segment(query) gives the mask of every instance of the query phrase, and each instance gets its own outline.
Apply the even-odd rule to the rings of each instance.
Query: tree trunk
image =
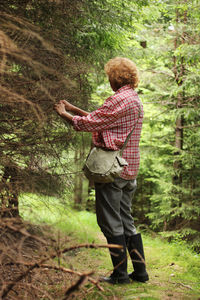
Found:
[[[82,182],[80,176],[79,170],[80,162],[80,148],[76,147],[75,150],[74,157],[75,169],[74,186],[74,207],[77,208],[81,205],[82,201]]]
[[[184,138],[183,131],[184,119],[183,114],[179,112],[182,108],[184,103],[185,98],[184,95],[184,91],[182,91],[177,95],[176,108],[177,116],[175,126],[175,140],[174,144],[175,148],[174,155],[174,161],[173,166],[174,170],[173,183],[174,187],[172,191],[173,197],[171,204],[172,208],[181,207],[182,203],[183,196],[182,191],[182,181],[183,167],[181,157],[181,153],[183,149]],[[173,67],[174,77],[178,87],[181,87],[183,83],[185,74],[185,64],[183,56],[179,61],[174,54],[173,61],[174,65]],[[184,36],[185,35],[184,31],[180,34],[178,31],[174,41],[174,51],[185,41]],[[184,24],[186,24],[187,17],[187,13],[185,11],[183,14],[177,8],[176,15],[176,19],[177,29],[179,24],[184,18]],[[175,216],[171,223],[167,225],[176,229],[182,221],[182,217]]]
[[[19,201],[18,203],[19,187],[20,189],[17,168],[12,166],[6,166],[4,170],[4,173],[2,178],[1,187],[1,191],[0,195],[1,201],[1,209],[0,214],[1,218],[14,218],[19,217],[19,205],[18,207]]]
[[[80,142],[78,147],[75,148],[74,158],[75,166],[76,173],[75,173],[74,192],[74,205],[76,208],[80,208],[80,204],[81,206],[83,202],[83,185],[84,181],[83,178],[82,169],[84,161],[83,160],[85,156],[85,147],[84,136],[82,133],[82,138]]]
[[[174,172],[175,174],[173,179],[173,183],[176,185],[181,185],[182,183],[182,165],[180,157],[181,151],[183,148],[183,126],[184,120],[183,115],[178,113],[178,116],[176,120],[175,131],[175,147],[176,149],[174,153],[175,157],[174,164]],[[179,87],[183,84],[184,77],[185,73],[185,68],[184,59],[182,56],[180,63],[178,64],[176,56],[175,55],[173,59],[174,65],[173,70],[176,82]],[[183,31],[180,37],[179,33],[177,33],[177,35],[174,41],[174,50],[178,49],[177,48],[180,44],[184,44],[185,40],[185,32]],[[184,100],[184,96],[183,92],[182,92],[178,94],[177,98],[176,107],[177,111],[182,108],[182,107]],[[176,15],[176,24],[178,25],[179,21],[183,18],[184,18],[184,24],[186,24],[187,20],[187,12],[185,11],[183,15],[184,16],[180,15],[179,11],[177,8]],[[184,1],[187,2],[186,0]]]

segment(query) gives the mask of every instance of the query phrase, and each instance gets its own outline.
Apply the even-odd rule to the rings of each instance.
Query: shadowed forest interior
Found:
[[[76,132],[66,122],[58,118],[52,106],[63,98],[86,111],[90,112],[101,106],[106,98],[113,94],[104,71],[104,65],[111,58],[118,56],[126,57],[134,61],[140,73],[140,83],[136,90],[144,106],[144,119],[140,144],[140,168],[137,180],[137,190],[133,200],[132,211],[136,225],[148,238],[159,238],[170,245],[175,243],[179,249],[186,247],[194,256],[199,258],[200,248],[200,104],[200,65],[199,61],[200,47],[200,5],[198,0],[154,0],[116,0],[91,1],[87,0],[0,0],[0,7],[0,149],[0,290],[2,299],[80,299],[134,299],[132,298],[117,298],[119,291],[114,290],[112,296],[106,294],[98,280],[91,262],[90,267],[85,263],[83,271],[73,266],[75,257],[84,247],[88,252],[88,256],[102,255],[101,249],[108,251],[105,240],[95,239],[98,234],[95,230],[95,194],[93,184],[84,177],[82,167],[91,146],[91,134]],[[196,265],[195,274],[200,274],[200,265]],[[143,299],[141,294],[137,294],[138,299]],[[154,297],[145,299],[162,299]],[[101,293],[96,295],[94,291]],[[198,299],[196,295],[192,299]]]

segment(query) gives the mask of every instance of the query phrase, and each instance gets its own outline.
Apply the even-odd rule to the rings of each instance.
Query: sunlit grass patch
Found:
[[[156,233],[148,234],[142,233],[144,245],[147,267],[150,279],[147,283],[143,284],[135,282],[125,286],[109,286],[102,284],[105,289],[103,296],[111,300],[114,294],[124,300],[137,299],[144,299],[153,300],[169,298],[174,299],[198,299],[197,295],[200,294],[200,282],[199,278],[200,270],[200,262],[199,255],[193,252],[188,248],[186,244],[175,242],[171,243],[155,234]],[[47,224],[52,226],[52,228],[58,229],[72,238],[74,244],[85,243],[89,243],[104,244],[105,242],[96,221],[96,214],[85,211],[77,211],[71,208],[63,199],[59,199],[55,197],[48,197],[29,194],[24,194],[20,200],[20,212],[22,217],[26,220],[36,224]],[[88,270],[95,270],[94,275],[96,279],[100,275],[109,275],[112,270],[112,264],[110,258],[108,249],[89,249],[81,248],[74,253],[69,253],[70,261],[74,268],[81,271]],[[100,292],[95,289],[87,295],[87,299],[102,299],[102,295]],[[130,271],[132,271],[132,264],[129,258],[128,266]]]
[[[152,276],[156,279],[170,282],[174,284],[178,283],[183,288],[185,284],[187,291],[191,290],[196,289],[200,291],[200,255],[194,252],[188,248],[186,244],[170,243],[164,240],[159,237],[154,238],[145,234],[144,238],[144,242],[145,250],[147,258],[147,265],[151,270]]]
[[[55,197],[50,197],[32,194],[23,194],[20,198],[20,213],[23,218],[28,221],[38,224],[46,224],[51,225],[64,232],[77,238],[78,241],[91,242],[95,241],[97,234],[100,231],[96,222],[96,215],[93,213],[85,211],[76,211],[71,208],[68,204]]]

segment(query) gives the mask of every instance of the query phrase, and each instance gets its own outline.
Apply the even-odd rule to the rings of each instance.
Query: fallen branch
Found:
[[[44,295],[50,300],[56,300],[50,296],[48,292],[39,288],[31,283],[27,283],[23,282],[24,283],[20,283],[18,284],[24,286],[25,285],[36,290],[40,292]]]
[[[101,245],[93,244],[79,244],[81,245],[72,246],[64,249],[60,251],[59,250],[60,254],[63,254],[72,250],[80,248],[91,248],[95,249],[102,248],[107,248],[120,249],[124,248],[120,245],[112,244],[105,244]]]
[[[132,258],[132,262],[143,263],[145,266],[146,264],[144,259],[137,249],[132,249],[134,250],[131,250],[130,254],[134,252],[137,254],[140,259],[141,260],[133,260]]]
[[[74,292],[75,290],[79,289],[79,288],[83,283],[86,280],[87,276],[92,274],[92,272],[87,272],[89,273],[83,273],[81,277],[80,275],[80,277],[74,284],[69,287],[65,293],[65,295],[63,299],[64,300],[66,300],[70,294]]]
[[[60,267],[55,266],[51,266],[46,264],[41,265],[42,268],[47,268],[51,269],[60,270],[64,272],[74,274],[80,276],[81,276],[85,273],[83,273],[69,269],[59,266]],[[99,285],[99,281],[98,280],[94,280],[93,278],[88,275],[90,275],[94,273],[95,272],[91,271],[91,274],[87,275],[88,279],[88,281],[89,281],[95,285],[96,285],[99,290],[104,291],[104,289]]]
[[[37,267],[44,268],[58,270],[62,271],[66,273],[74,274],[75,275],[82,276],[86,273],[82,273],[78,271],[73,271],[75,270],[70,269],[60,266],[55,266],[46,264],[42,264]],[[95,272],[91,271],[91,274],[87,275],[89,281],[95,285],[96,285],[99,290],[104,291],[104,289],[99,285],[99,281],[98,280],[94,280],[93,278],[89,276]],[[29,263],[23,262],[15,262],[14,264],[28,266],[34,265]]]
[[[17,225],[15,224],[11,224],[11,219],[7,218],[5,218],[4,217],[3,222],[1,225],[4,227],[6,227],[15,232],[18,232],[27,237],[30,238],[34,239],[41,243],[46,244],[46,243],[47,242],[42,239],[32,234],[28,233],[26,229],[23,227],[24,228],[19,228],[21,227],[21,223],[20,225],[19,223],[19,219],[16,219],[17,223],[18,223]],[[12,222],[13,223],[14,223],[15,219],[13,217]]]
[[[185,284],[184,284],[180,282],[169,282],[175,285],[179,285],[192,290],[194,289],[190,286]]]
[[[182,283],[176,283],[178,284],[189,289],[194,289],[190,286]]]
[[[105,245],[86,244],[82,244],[74,246],[73,246],[60,250],[55,253],[54,253],[48,257],[46,257],[40,260],[40,261],[30,265],[29,263],[29,268],[23,273],[18,276],[15,280],[7,285],[8,286],[3,287],[1,295],[2,299],[4,299],[12,288],[20,281],[28,275],[33,269],[38,268],[46,261],[50,259],[53,259],[59,255],[63,254],[69,251],[80,248],[91,248],[95,249],[100,248],[110,248],[121,249],[122,247],[123,246],[113,244]]]

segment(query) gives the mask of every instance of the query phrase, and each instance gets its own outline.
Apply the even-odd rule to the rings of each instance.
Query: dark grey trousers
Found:
[[[127,236],[131,236],[136,234],[136,230],[133,219],[131,215],[131,205],[133,197],[135,191],[137,186],[136,179],[132,180],[127,180],[120,178],[116,178],[114,182],[110,183],[95,183],[96,204],[96,208],[97,222],[105,236],[108,237],[117,236],[125,234]]]

